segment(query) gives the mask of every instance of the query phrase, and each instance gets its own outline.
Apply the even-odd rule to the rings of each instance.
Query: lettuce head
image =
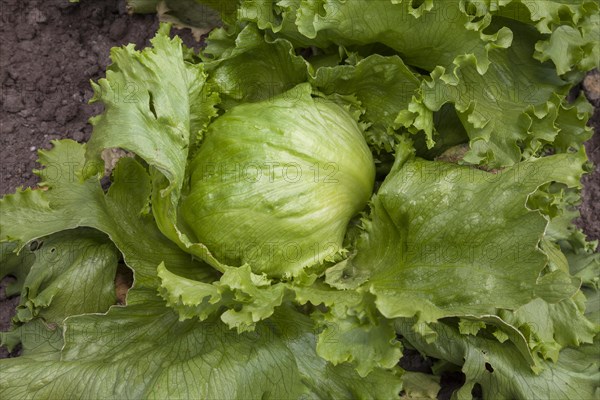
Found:
[[[375,172],[372,156],[359,127],[350,113],[330,100],[310,97],[310,85],[302,85],[271,99],[260,102],[235,106],[219,117],[209,126],[199,150],[190,163],[190,188],[181,206],[183,220],[216,257],[229,265],[250,265],[253,272],[277,277],[297,275],[301,270],[327,260],[333,261],[343,248],[343,241],[349,220],[364,208],[372,192]]]

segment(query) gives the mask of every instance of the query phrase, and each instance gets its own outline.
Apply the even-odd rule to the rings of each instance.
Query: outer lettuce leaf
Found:
[[[322,316],[325,328],[319,337],[319,341],[317,345],[317,353],[324,359],[335,365],[348,362],[353,362],[360,377],[367,377],[376,367],[392,368],[397,364],[402,354],[399,343],[395,338],[395,333],[391,322],[381,316],[375,320],[367,319],[363,321],[358,318],[344,314],[336,315],[335,311],[327,313]]]
[[[562,251],[567,258],[569,271],[576,276],[585,269],[591,261],[595,261],[596,265],[600,265],[600,255],[595,251],[598,245],[598,241],[588,242],[584,233],[573,223],[580,215],[578,207],[581,202],[581,194],[575,191],[561,190],[560,195],[544,196],[545,197],[551,197],[558,212],[551,219],[546,232],[546,236],[547,240],[559,244]],[[584,282],[588,281],[584,278]]]
[[[561,352],[558,363],[543,362],[542,369],[538,374],[534,373],[515,346],[508,342],[501,343],[495,338],[460,334],[457,328],[441,321],[430,326],[439,339],[432,343],[411,328],[414,321],[400,319],[397,324],[398,332],[421,352],[432,357],[448,361],[456,365],[461,365],[466,377],[465,385],[454,394],[456,399],[472,399],[471,392],[476,382],[482,386],[483,398],[504,399],[531,399],[535,398],[554,399],[593,399],[597,394],[600,378],[597,350],[597,342],[593,345],[585,345],[577,349],[568,348]]]
[[[2,242],[0,245],[0,279],[10,275],[16,278],[16,281],[7,284],[4,289],[7,297],[12,296],[21,292],[24,281],[32,266],[35,261],[35,257],[29,248],[21,250],[20,254],[16,254],[17,244],[9,242]]]
[[[152,42],[153,47],[136,52],[133,45],[121,48],[114,48],[111,52],[112,65],[108,68],[107,77],[94,84],[95,96],[91,101],[102,101],[106,112],[90,120],[94,126],[94,134],[88,145],[88,158],[98,157],[102,149],[117,147],[134,152],[166,176],[171,185],[168,189],[180,189],[183,183],[189,147],[215,114],[213,107],[217,98],[205,85],[205,76],[202,64],[191,64],[184,61],[184,50],[179,38],[169,39],[169,25],[163,25]]]
[[[301,57],[296,55],[292,46],[287,40],[281,39],[269,40],[253,24],[244,27],[240,32],[228,33],[226,29],[218,29],[212,32],[207,40],[207,46],[203,53],[204,65],[209,75],[208,81],[220,95],[222,99],[221,108],[228,109],[237,104],[264,100],[285,92],[308,79],[308,63]]]
[[[494,20],[494,26],[508,26],[514,34],[513,44],[507,49],[492,49],[488,54],[492,63],[484,76],[477,71],[477,60],[471,57],[462,58],[452,69],[439,67],[432,72],[430,81],[424,83],[421,90],[421,97],[416,99],[413,107],[422,118],[449,102],[454,104],[469,136],[471,149],[464,159],[472,163],[482,163],[495,167],[511,165],[521,160],[523,152],[526,156],[539,153],[543,146],[554,141],[559,131],[555,123],[563,110],[561,94],[565,96],[570,84],[559,78],[553,65],[549,63],[542,64],[531,57],[535,44],[541,37],[533,27],[511,20],[498,18]],[[577,142],[579,147],[589,135],[583,134]],[[417,109],[421,103],[425,109]],[[515,68],[515,63],[519,63],[519,68]]]
[[[249,267],[227,268],[220,280],[211,284],[189,279],[173,274],[161,265],[157,272],[163,283],[159,291],[169,306],[178,311],[180,321],[197,317],[201,320],[210,319],[215,313],[220,314],[220,319],[231,329],[235,329],[238,333],[254,331],[258,322],[270,318],[288,297],[300,305],[326,306],[328,310],[321,312],[314,310],[312,316],[321,330],[316,347],[317,354],[334,365],[349,362],[354,364],[360,376],[364,377],[377,368],[393,368],[401,356],[399,344],[395,339],[395,332],[391,321],[384,319],[374,306],[372,295],[353,291],[339,291],[307,277],[310,287],[281,282],[274,284],[263,276],[253,274]]]
[[[23,284],[20,300],[14,320],[20,322],[26,322],[36,317],[42,317],[46,322],[60,324],[67,316],[86,313],[104,312],[116,302],[114,281],[118,260],[118,252],[109,240],[97,231],[81,229],[60,232],[42,240],[43,244],[34,252],[36,258]]]
[[[239,0],[189,0],[208,6],[219,13],[223,21],[229,24],[232,24],[236,22],[237,11],[239,3]]]
[[[478,36],[488,25],[492,15],[498,15],[535,26],[540,33],[547,35],[536,44],[535,57],[541,61],[552,60],[561,75],[575,68],[584,72],[599,65],[600,47],[597,40],[599,29],[598,4],[592,0],[554,0],[536,1],[516,0],[498,1],[494,0],[446,1],[435,2],[428,0],[416,7],[413,1],[385,1],[371,2],[367,0],[346,2],[338,0],[291,0],[283,1],[259,0],[241,1],[237,15],[239,20],[256,22],[261,29],[270,30],[279,36],[289,38],[297,46],[317,46],[323,48],[333,45],[362,45],[376,43],[383,43],[400,53],[407,63],[431,71],[438,65],[448,67],[468,48],[479,62],[480,72],[484,72],[490,63],[486,51],[494,44],[504,47],[510,43],[509,31],[504,30],[499,38],[482,34]],[[238,2],[228,1],[229,8],[235,7]]]
[[[484,331],[490,337],[495,337],[498,342],[503,343],[509,340],[519,352],[521,356],[534,371],[539,369],[537,356],[529,347],[529,343],[524,333],[514,326],[509,324],[496,315],[479,315],[475,316],[465,316],[459,319],[458,328],[460,333],[464,335],[471,335],[475,336]],[[424,324],[417,324],[413,329],[418,332],[420,330],[427,334],[425,338],[429,343],[438,338],[437,332],[430,329],[430,325]]]
[[[45,168],[38,172],[43,181],[42,185],[48,190],[35,190],[27,189],[4,197],[0,202],[2,217],[0,221],[0,241],[10,240],[18,242],[20,247],[33,240],[58,232],[79,227],[91,227],[106,233],[123,255],[126,264],[134,270],[135,288],[157,288],[160,283],[155,271],[162,260],[172,271],[196,279],[215,280],[215,275],[211,268],[194,260],[161,234],[148,210],[148,202],[152,191],[150,177],[140,163],[131,158],[121,158],[113,174],[113,183],[106,195],[102,190],[98,176],[84,180],[85,170],[97,166],[87,164],[84,157],[86,146],[69,140],[53,141],[54,149],[40,152],[40,162]],[[131,291],[127,301],[135,301],[130,295],[136,291]]]
[[[578,191],[558,184],[547,185],[528,200],[530,207],[538,208],[551,218],[539,248],[548,256],[548,264],[542,280],[554,275],[562,275],[566,286],[574,285],[577,290],[573,295],[558,302],[559,296],[553,298],[537,299],[513,311],[500,310],[498,314],[508,324],[521,331],[526,339],[533,356],[556,361],[560,350],[567,346],[578,346],[584,343],[592,343],[595,336],[600,330],[600,325],[586,317],[586,300],[584,293],[597,289],[596,283],[600,274],[600,255],[594,252],[595,244],[586,242],[585,237],[572,222],[579,214],[576,207],[580,200]]]
[[[436,376],[417,372],[405,372],[403,375],[404,393],[401,397],[402,400],[425,400],[430,399],[434,400],[438,398],[438,394],[440,390],[440,378]]]
[[[366,376],[378,367],[387,368],[393,368],[398,362],[402,354],[400,344],[396,339],[393,322],[382,317],[374,305],[373,296],[363,291],[342,291],[336,290],[320,282],[316,282],[309,287],[305,286],[301,287],[297,286],[290,287],[295,293],[295,300],[300,304],[309,304],[328,307],[326,312],[315,310],[311,315],[321,329],[317,345],[317,353],[322,357],[335,365],[346,362],[352,362],[361,376]]]
[[[450,66],[458,56],[470,54],[478,60],[480,71],[484,72],[489,64],[487,53],[489,49],[495,46],[506,46],[510,44],[510,31],[503,29],[498,36],[485,34],[481,31],[489,24],[491,15],[486,15],[475,22],[475,15],[469,15],[460,2],[454,0],[435,2],[427,1],[417,9],[413,8],[412,2],[356,0],[352,1],[330,0],[314,0],[260,1],[248,0],[242,2],[238,12],[238,18],[243,21],[255,21],[261,29],[268,29],[275,32],[277,36],[287,38],[298,47],[316,46],[322,48],[330,46],[357,46],[381,43],[398,52],[406,63],[430,71],[439,65]]]
[[[162,0],[127,0],[127,5],[128,11],[132,13],[147,14],[156,13],[158,5]]]
[[[101,101],[105,108],[104,113],[91,119],[94,129],[94,134],[88,145],[87,155],[88,159],[98,159],[105,148],[121,148],[132,152],[144,159],[152,168],[151,172],[153,189],[152,200],[152,211],[161,232],[187,252],[194,254],[219,269],[222,265],[213,258],[203,244],[193,243],[177,225],[177,206],[183,185],[190,147],[194,148],[201,137],[202,132],[216,112],[215,106],[219,97],[207,86],[202,64],[193,64],[186,61],[185,51],[179,38],[169,39],[169,25],[162,25],[152,43],[153,47],[136,52],[133,45],[113,49],[111,55],[113,62],[107,72],[107,77],[94,84],[95,95],[92,101]]]
[[[375,54],[358,61],[354,64],[318,68],[312,81],[313,87],[328,95],[339,95],[354,96],[359,102],[365,114],[360,118],[368,127],[366,134],[368,143],[377,149],[384,149],[390,153],[395,145],[393,134],[394,123],[399,113],[407,109],[414,93],[419,88],[420,82],[416,75],[408,69],[402,60],[398,56],[386,57]]]
[[[178,311],[181,320],[197,317],[202,321],[222,309],[227,308],[221,315],[221,320],[231,328],[235,328],[238,333],[254,330],[256,323],[271,316],[276,308],[283,303],[284,285],[280,283],[272,285],[270,280],[263,276],[252,273],[248,266],[236,267],[226,267],[225,271],[218,281],[207,283],[185,278],[170,272],[161,264],[158,269],[158,274],[162,282],[159,292],[169,305]]]
[[[592,0],[547,0],[543,2],[532,2],[525,0],[513,0],[514,3],[523,5],[529,12],[529,14],[521,15],[521,19],[528,17],[530,21],[535,23],[538,30],[542,33],[551,33],[553,28],[560,25],[575,24],[594,11],[598,9],[598,4]]]
[[[439,111],[433,113],[433,124],[437,133],[433,147],[430,147],[431,143],[425,135],[416,135],[410,138],[414,141],[414,146],[416,150],[416,154],[420,157],[431,160],[436,159],[457,163],[461,161],[468,150],[468,143],[469,139],[466,131],[460,120],[456,110],[452,104],[445,104]],[[430,124],[430,121],[425,124]]]
[[[159,21],[172,23],[179,28],[190,28],[195,39],[200,41],[202,35],[206,33],[221,23],[218,13],[214,10],[206,7],[193,0],[127,0],[127,8],[130,13],[157,13]]]
[[[600,326],[594,324],[584,316],[585,306],[585,296],[580,292],[573,298],[567,299],[555,304],[548,303],[541,299],[536,299],[513,312],[500,311],[500,316],[508,323],[516,327],[526,335],[531,351],[539,352],[542,357],[557,362],[559,355],[559,351],[564,347],[571,346],[575,347],[585,343],[592,343],[596,334],[600,332]]]
[[[398,147],[395,166],[374,198],[370,220],[365,221],[366,232],[356,246],[356,255],[349,260],[339,283],[357,286],[363,284],[377,297],[377,307],[387,318],[419,316],[422,321],[433,321],[441,317],[471,314],[493,314],[496,308],[517,308],[537,297],[552,297],[565,278],[559,274],[537,281],[548,259],[537,247],[548,222],[539,212],[526,208],[527,198],[541,185],[554,180],[578,188],[584,160],[583,153],[557,155],[519,164],[496,174],[447,163],[426,161],[415,158],[406,142]],[[569,297],[573,292],[569,284],[560,296]]]
[[[558,113],[555,124],[558,129],[558,133],[555,137],[552,143],[546,146],[552,148],[559,153],[563,153],[578,148],[593,135],[593,131],[591,127],[586,125],[589,118],[593,113],[593,106],[588,102],[583,93],[571,104],[567,104],[563,99],[558,109]],[[535,145],[528,145],[533,148],[539,147]]]
[[[3,397],[16,399],[36,397],[51,398],[85,397],[122,399],[131,398],[163,399],[167,398],[286,399],[360,398],[371,399],[395,397],[401,388],[398,377],[392,372],[378,370],[360,380],[350,366],[333,366],[317,356],[314,350],[315,338],[309,318],[289,308],[279,313],[267,322],[261,323],[253,333],[238,334],[215,320],[204,322],[192,321],[178,322],[176,313],[165,307],[159,298],[147,292],[141,305],[112,308],[107,315],[84,315],[69,318],[66,323],[65,343],[60,360],[48,361],[31,357],[1,360],[0,393]]]
[[[514,0],[498,3],[494,0],[479,0],[474,2],[483,13],[487,7],[500,15],[534,25],[539,32],[548,35],[536,44],[536,52],[534,57],[542,61],[551,59],[556,66],[558,73],[562,75],[574,69],[585,72],[590,70],[600,65],[600,43],[598,39],[600,32],[598,4],[595,0],[552,0],[538,1]]]
[[[499,316],[469,319],[470,331],[462,320],[458,326],[451,320],[429,325],[430,332],[425,336],[410,326],[414,321],[398,320],[399,333],[421,352],[457,365],[461,365],[466,377],[466,384],[454,396],[459,399],[469,399],[474,383],[482,385],[484,398],[596,398],[600,393],[599,350],[598,335],[600,320],[598,310],[598,291],[596,285],[600,265],[596,256],[585,264],[557,262],[557,254],[549,246],[549,237],[573,244],[573,247],[563,246],[567,256],[574,248],[593,257],[593,247],[585,250],[579,246],[586,241],[580,237],[576,229],[570,230],[564,229],[577,213],[565,208],[563,214],[556,217],[548,224],[548,232],[552,234],[545,237],[541,247],[549,257],[549,268],[566,268],[584,278],[582,290],[572,297],[553,304],[538,298],[514,311],[500,310]],[[437,340],[431,341],[432,331]],[[531,352],[523,349],[523,345],[530,348]],[[574,195],[573,191],[567,191],[567,195]]]
[[[588,15],[576,26],[562,25],[555,29],[546,41],[541,41],[536,44],[536,54],[533,56],[541,61],[551,60],[556,66],[558,74],[564,74],[574,69],[585,72],[600,66],[600,45],[598,39],[600,35],[600,16],[598,13],[598,3],[587,3],[596,9]]]
[[[585,294],[587,299],[586,308],[586,317],[591,321],[598,326],[600,326],[600,291],[596,288],[594,289],[587,287],[582,290]],[[600,276],[597,269],[596,271],[596,277]]]
[[[30,359],[40,361],[58,361],[60,358],[60,349],[64,346],[63,329],[55,323],[46,324],[41,318],[36,318],[7,332],[0,332],[0,346],[6,346],[9,351],[13,351],[16,345],[21,344],[21,353],[18,359]]]

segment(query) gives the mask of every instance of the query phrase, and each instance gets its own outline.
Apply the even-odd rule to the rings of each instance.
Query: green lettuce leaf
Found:
[[[433,113],[433,121],[424,121],[424,124],[428,126],[433,122],[434,129],[437,133],[433,147],[431,147],[431,141],[424,135],[413,135],[411,138],[414,142],[415,151],[418,156],[429,160],[440,160],[457,163],[462,162],[464,156],[469,149],[468,143],[469,138],[456,110],[452,104],[446,104],[438,111]],[[403,120],[400,115],[396,122]]]
[[[264,276],[254,274],[247,265],[240,267],[226,267],[225,271],[218,281],[210,283],[201,282],[179,276],[169,272],[162,263],[157,270],[162,283],[159,292],[169,305],[178,311],[181,320],[197,317],[201,320],[205,320],[213,314],[226,307],[226,311],[221,314],[221,320],[231,328],[235,328],[239,333],[254,330],[257,322],[265,319],[271,316],[276,308],[282,304],[284,296],[284,286],[281,282],[271,286],[271,281]]]
[[[12,282],[8,282],[4,288],[6,296],[9,297],[21,292],[24,281],[32,266],[35,261],[35,257],[29,248],[21,250],[20,254],[16,254],[17,244],[12,242],[2,242],[0,245],[0,279],[1,279],[9,275],[13,276],[16,280]]]
[[[129,12],[142,14],[156,13],[158,5],[162,0],[127,0],[127,7]]]
[[[402,400],[425,400],[429,399],[434,400],[438,398],[438,393],[440,390],[440,378],[436,376],[428,374],[416,372],[408,372],[408,371],[403,374],[403,379],[404,393],[401,397]]]
[[[226,109],[241,103],[261,101],[278,95],[307,80],[309,69],[308,63],[301,57],[296,55],[290,42],[284,39],[271,40],[265,37],[264,33],[258,30],[254,24],[246,25],[240,32],[229,33],[226,29],[217,29],[212,32],[207,39],[207,46],[202,53],[205,69],[209,75],[208,81],[220,95],[222,101],[219,107]]]
[[[535,44],[541,37],[533,27],[508,19],[495,18],[492,25],[509,27],[515,36],[509,49],[495,48],[488,53],[492,63],[484,76],[477,71],[477,59],[470,57],[463,58],[452,68],[437,67],[431,74],[431,80],[422,84],[421,95],[415,99],[415,111],[424,118],[432,111],[437,111],[448,102],[454,105],[470,139],[471,150],[465,155],[464,160],[476,164],[483,163],[492,167],[500,167],[515,164],[523,157],[538,154],[545,144],[554,142],[559,130],[555,123],[565,101],[560,95],[566,95],[570,85],[559,77],[551,63],[541,63],[531,57]],[[587,136],[582,134],[579,147]],[[519,68],[514,68],[515,60],[519,63]],[[425,109],[417,109],[421,103]],[[522,148],[524,142],[527,146]]]
[[[127,0],[127,8],[130,13],[138,13],[142,14],[153,13],[157,13],[159,21],[172,23],[176,28],[187,28],[191,29],[194,38],[199,41],[202,35],[206,33],[221,23],[218,13],[213,9],[207,7],[194,0]]]
[[[2,214],[0,221],[0,241],[16,241],[19,248],[34,240],[60,231],[82,227],[90,227],[105,233],[120,251],[127,265],[134,270],[134,288],[157,288],[161,283],[155,271],[161,262],[183,276],[201,280],[216,280],[213,269],[193,259],[162,234],[148,211],[148,204],[152,191],[151,180],[147,170],[135,159],[127,157],[120,160],[113,172],[113,183],[106,194],[102,189],[98,175],[85,179],[87,168],[98,168],[95,164],[86,163],[85,154],[87,147],[70,140],[54,141],[54,148],[48,151],[40,151],[40,163],[45,168],[37,172],[42,181],[41,185],[48,190],[36,190],[26,189],[0,199]],[[128,301],[134,301],[135,290],[129,292]]]
[[[39,316],[49,323],[60,324],[67,316],[87,313],[104,312],[112,305],[116,303],[116,298],[114,282],[118,260],[118,252],[109,240],[97,231],[86,229],[63,231],[39,240],[38,248],[34,251],[35,260],[23,284],[20,300],[14,321],[25,322]]]
[[[453,395],[458,399],[472,399],[471,392],[476,382],[482,386],[483,398],[504,399],[531,399],[535,398],[554,399],[562,398],[573,399],[594,399],[598,392],[600,379],[598,356],[598,343],[583,346],[577,349],[567,348],[561,352],[557,363],[542,362],[541,371],[534,372],[518,350],[511,342],[500,343],[495,337],[464,335],[460,333],[457,327],[445,322],[430,324],[438,339],[432,342],[413,330],[414,320],[399,319],[396,325],[399,333],[421,352],[430,356],[447,361],[455,365],[462,365],[462,371],[466,376],[466,383]]]
[[[60,351],[64,344],[63,331],[62,327],[54,323],[47,324],[41,318],[37,318],[14,328],[7,332],[0,332],[0,346],[5,346],[9,351],[13,351],[17,345],[21,344],[21,353],[18,358],[23,360],[28,359],[40,361],[58,361],[60,358]],[[0,385],[0,391],[2,390]]]
[[[68,318],[65,325],[65,344],[58,360],[31,357],[0,360],[0,393],[3,397],[16,399],[36,397],[53,398],[83,397],[123,399],[128,398],[163,399],[167,398],[288,399],[362,398],[367,399],[390,398],[396,397],[401,388],[399,377],[393,372],[378,370],[361,380],[350,366],[332,366],[314,352],[315,339],[311,320],[290,308],[283,310],[268,321],[260,324],[253,333],[238,334],[215,320],[203,322],[193,321],[178,322],[178,316],[156,296],[146,292],[143,304],[112,308],[107,315],[85,315]]]
[[[600,32],[600,19],[598,2],[591,0],[551,0],[539,1],[513,0],[498,4],[492,1],[486,0],[477,2],[478,8],[484,9],[488,7],[500,15],[534,25],[540,33],[545,34],[544,39],[537,42],[534,57],[542,61],[551,60],[556,66],[558,73],[562,75],[575,69],[586,72],[600,65],[600,43],[598,39]]]
[[[395,145],[394,134],[395,121],[400,112],[407,109],[414,93],[420,85],[420,81],[414,73],[409,70],[402,60],[398,56],[386,57],[375,54],[360,60],[354,64],[340,65],[329,67],[324,66],[317,69],[311,83],[315,88],[327,95],[353,96],[359,103],[365,114],[360,118],[368,127],[365,133],[369,144],[376,149],[391,152]]]
[[[88,143],[87,158],[99,160],[102,151],[107,148],[120,148],[133,152],[151,166],[152,186],[152,211],[161,232],[187,252],[194,254],[219,269],[221,264],[211,256],[205,246],[191,241],[186,233],[181,231],[177,225],[177,207],[184,181],[189,152],[197,145],[205,128],[217,112],[215,108],[219,98],[206,83],[206,75],[201,64],[194,64],[186,61],[186,52],[180,38],[169,39],[170,25],[163,24],[152,42],[153,46],[137,52],[132,45],[121,48],[114,48],[111,53],[112,64],[108,69],[106,78],[93,85],[95,94],[91,102],[100,101],[104,104],[105,112],[89,120],[94,126],[94,134]]]
[[[212,284],[184,278],[170,272],[161,265],[157,272],[163,283],[159,291],[169,306],[177,310],[181,321],[197,317],[201,320],[206,320],[219,314],[222,322],[239,333],[255,331],[258,322],[270,318],[283,303],[285,299],[292,299],[299,305],[309,305],[327,307],[324,311],[313,310],[311,315],[320,330],[316,350],[318,355],[335,365],[349,362],[354,364],[360,376],[365,377],[378,367],[390,369],[394,367],[401,356],[401,350],[395,338],[395,331],[391,320],[384,319],[374,306],[371,294],[352,291],[340,291],[307,277],[309,286],[281,282],[275,283],[263,276],[252,273],[249,267],[227,268],[223,276]]]
[[[396,339],[393,322],[382,317],[374,305],[373,296],[363,291],[352,291],[336,290],[319,281],[314,283],[310,286],[293,286],[289,288],[294,291],[295,299],[299,304],[310,304],[319,308],[310,314],[322,331],[318,336],[317,353],[322,357],[335,365],[347,362],[353,363],[360,376],[366,376],[378,367],[385,368],[393,368],[402,355],[400,343]],[[326,306],[326,310],[319,309]]]
[[[462,6],[462,2],[453,0],[440,2],[427,1],[417,8],[413,7],[412,2],[359,0],[353,1],[329,0],[307,1],[296,0],[284,1],[241,1],[237,17],[243,21],[256,22],[259,28],[271,30],[278,37],[288,38],[297,47],[360,46],[381,43],[396,51],[406,63],[428,71],[432,70],[437,66],[451,66],[457,57],[469,54],[477,59],[482,72],[486,70],[490,62],[487,56],[487,51],[495,46],[505,47],[510,44],[510,32],[503,28],[498,35],[483,34],[483,29],[488,26],[491,19],[490,15],[479,17],[471,14]]]
[[[598,3],[587,3],[593,8],[595,4],[596,9],[584,17],[583,21],[578,23],[577,26],[562,25],[555,29],[547,40],[538,42],[535,47],[536,52],[533,56],[541,61],[551,60],[556,66],[558,74],[564,74],[575,69],[585,72],[600,66],[600,45],[598,39],[600,35],[600,17],[598,13]]]
[[[536,299],[512,312],[501,311],[499,315],[508,323],[516,327],[526,335],[531,350],[539,353],[543,358],[550,359],[556,362],[559,356],[559,351],[563,348],[568,346],[577,347],[584,343],[592,343],[596,334],[600,332],[600,326],[594,324],[584,316],[585,306],[585,297],[581,291],[573,298],[566,299],[553,305],[541,299]]]
[[[236,23],[236,18],[239,0],[188,0],[198,3],[203,4],[218,12],[225,23],[232,24]]]
[[[377,307],[387,318],[419,316],[421,321],[434,321],[440,317],[470,314],[493,314],[496,308],[517,308],[537,297],[551,296],[556,290],[555,281],[559,276],[537,282],[541,272],[548,261],[547,256],[537,248],[548,222],[539,212],[526,208],[527,198],[541,185],[553,181],[563,182],[568,186],[579,187],[584,153],[558,155],[518,164],[514,167],[493,173],[448,163],[427,161],[415,158],[408,144],[403,142],[397,149],[396,164],[373,200],[371,218],[364,221],[366,231],[356,246],[356,255],[350,259],[339,282],[357,287],[362,284],[376,296]],[[560,296],[567,297],[574,293],[568,288]]]

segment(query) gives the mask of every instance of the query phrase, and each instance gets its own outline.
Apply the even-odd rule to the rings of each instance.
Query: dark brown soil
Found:
[[[93,93],[88,81],[101,79],[109,62],[109,48],[129,43],[145,46],[154,34],[158,25],[155,15],[127,15],[124,0],[83,0],[79,3],[70,3],[66,0],[0,0],[0,195],[13,192],[18,185],[34,186],[37,178],[30,172],[36,167],[37,149],[50,148],[50,140],[68,137],[82,143],[89,139],[91,128],[86,120],[101,111],[101,105],[87,105]],[[600,239],[600,99],[590,98],[595,103],[596,111],[590,123],[597,131],[587,146],[588,154],[596,166],[595,171],[584,179],[585,189],[579,224],[591,239]],[[4,297],[3,280],[0,284],[0,331],[7,329],[19,297],[8,298]],[[0,348],[0,359],[9,356],[5,348]],[[190,44],[191,35],[184,31],[184,40]]]
[[[93,93],[89,81],[101,78],[109,61],[109,51],[111,47],[131,43],[146,45],[158,26],[153,15],[127,15],[124,1],[108,0],[71,3],[66,0],[1,0],[0,51],[0,82],[1,86],[0,133],[0,194],[10,193],[19,185],[33,186],[36,181],[31,172],[37,158],[36,149],[49,148],[51,139],[70,138],[80,142],[88,140],[92,129],[87,123],[89,117],[101,111],[101,104],[87,105]]]
[[[600,72],[596,70],[589,74],[584,82],[583,87],[585,93],[590,101],[594,106],[594,113],[588,124],[594,129],[594,134],[590,140],[586,143],[586,149],[590,160],[594,165],[594,170],[585,176],[582,181],[584,186],[583,195],[583,202],[580,208],[581,216],[577,223],[578,226],[583,229],[587,236],[591,240],[600,240]],[[594,76],[595,79],[586,79]]]

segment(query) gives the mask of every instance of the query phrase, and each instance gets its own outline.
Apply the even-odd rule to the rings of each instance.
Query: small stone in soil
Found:
[[[36,8],[35,8],[31,10],[27,16],[27,22],[31,25],[35,23],[42,23],[46,22],[48,18],[47,17],[42,11]]]

